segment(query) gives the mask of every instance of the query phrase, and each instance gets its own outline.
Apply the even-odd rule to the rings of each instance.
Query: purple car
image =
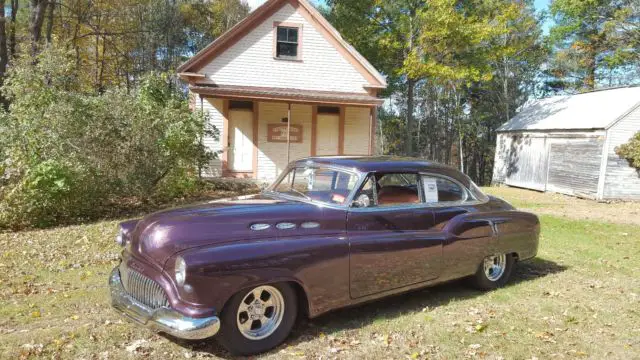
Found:
[[[506,285],[515,262],[533,258],[537,254],[540,224],[536,215],[518,211],[505,201],[485,195],[467,176],[452,168],[416,159],[380,157],[356,157],[324,158],[318,157],[293,162],[263,194],[159,212],[140,220],[122,223],[117,241],[124,249],[121,263],[109,277],[114,309],[140,324],[182,339],[204,339],[214,337],[233,354],[248,355],[263,352],[277,346],[287,338],[298,316],[314,318],[332,310],[468,276],[478,288],[490,290]]]

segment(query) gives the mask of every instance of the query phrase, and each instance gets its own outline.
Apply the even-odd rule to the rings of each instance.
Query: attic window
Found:
[[[280,59],[297,60],[300,58],[299,44],[300,46],[300,26],[281,25],[276,25],[276,31],[277,35],[275,54],[276,58]]]

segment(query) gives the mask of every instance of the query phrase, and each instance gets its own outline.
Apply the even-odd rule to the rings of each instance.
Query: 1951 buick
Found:
[[[124,247],[121,264],[110,274],[110,284],[113,308],[140,324],[183,339],[206,339],[214,336],[233,354],[256,354],[270,349],[285,341],[298,316],[315,317],[332,310],[455,279],[469,277],[477,287],[488,290],[503,286],[508,280],[515,262],[536,257],[541,223],[534,214],[517,211],[505,201],[485,195],[467,176],[452,168],[415,159],[343,157],[338,158],[309,158],[292,163],[274,184],[261,194],[156,213],[140,220],[121,223],[117,242]]]

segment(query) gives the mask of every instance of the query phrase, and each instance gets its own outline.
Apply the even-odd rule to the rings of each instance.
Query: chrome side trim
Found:
[[[210,338],[217,334],[220,328],[220,319],[216,316],[197,319],[184,316],[168,307],[164,307],[157,309],[151,309],[128,295],[124,288],[118,267],[116,267],[112,272],[109,279],[109,285],[112,301],[112,306],[122,315],[138,324],[143,325],[155,331],[165,333],[182,339],[193,340],[200,340]]]
[[[270,224],[254,224],[250,226],[250,229],[254,231],[262,231],[267,230],[272,227],[271,226]]]
[[[276,225],[277,229],[282,230],[287,230],[296,229],[297,227],[297,225],[293,223],[280,223]]]

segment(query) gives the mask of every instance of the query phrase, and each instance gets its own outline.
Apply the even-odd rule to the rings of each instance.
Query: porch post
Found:
[[[339,138],[338,155],[342,156],[346,154],[344,152],[345,142],[345,134],[346,112],[346,108],[343,104],[338,108],[340,109],[339,120]]]
[[[287,125],[287,166],[290,162],[290,139],[291,121],[292,123],[291,114],[291,103],[288,103],[288,113],[287,120],[288,118]]]
[[[227,172],[228,174],[229,166],[228,162],[229,158],[229,104],[229,100],[223,98],[223,130],[221,135],[222,145],[222,172],[224,177]]]
[[[370,110],[370,135],[369,150],[369,154],[370,156],[374,155],[376,150],[377,134],[377,106],[373,106]]]

